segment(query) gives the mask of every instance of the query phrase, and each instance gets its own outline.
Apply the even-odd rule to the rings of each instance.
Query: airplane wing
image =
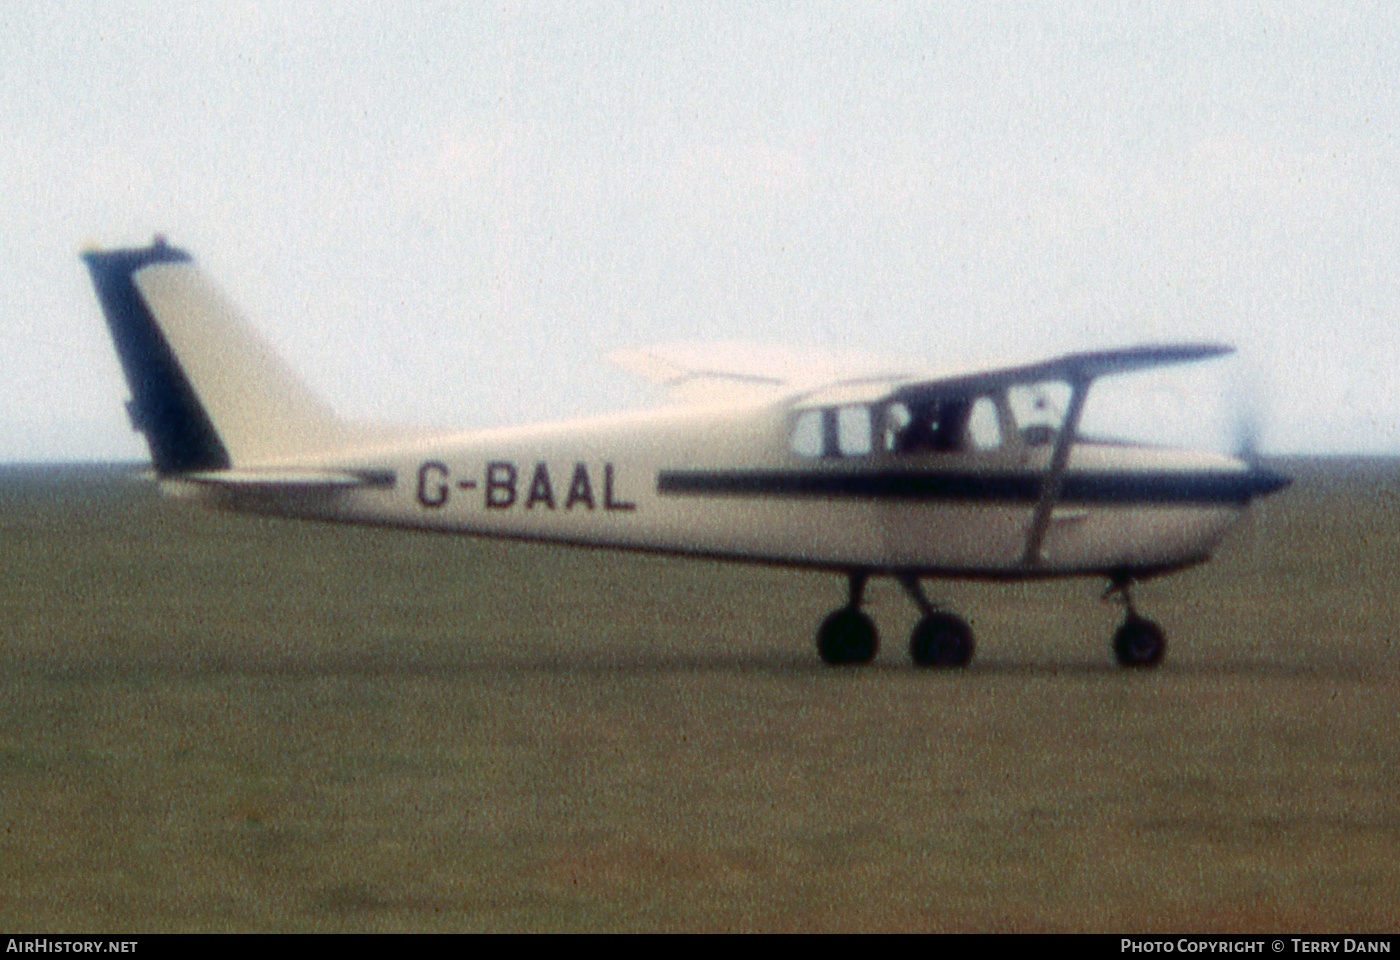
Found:
[[[832,353],[750,342],[731,341],[710,343],[683,342],[619,351],[608,355],[613,364],[666,388],[672,401],[685,403],[728,402],[739,400],[780,399],[831,384],[875,380],[886,383],[904,382],[918,375],[918,367],[863,353]]]
[[[1065,354],[1048,360],[906,378],[850,378],[826,384],[795,397],[793,406],[800,409],[889,401],[915,404],[944,397],[988,392],[1019,384],[1056,380],[1086,386],[1099,377],[1136,371],[1164,365],[1203,360],[1234,352],[1232,346],[1216,343],[1159,344]]]
[[[1055,380],[1086,384],[1100,377],[1170,364],[1201,360],[1233,352],[1233,347],[1217,343],[1187,343],[1137,346],[1066,354],[1046,360],[1015,362],[1002,366],[937,370],[863,353],[835,354],[769,345],[734,341],[717,343],[679,343],[613,352],[609,357],[616,365],[666,388],[672,401],[693,403],[758,399],[787,399],[797,410],[887,401],[915,403],[944,396],[991,391],[1017,384]]]

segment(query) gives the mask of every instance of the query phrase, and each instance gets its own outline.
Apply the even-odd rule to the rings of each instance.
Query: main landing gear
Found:
[[[974,649],[974,639],[970,626],[956,615],[940,610],[927,599],[917,578],[911,574],[901,574],[898,580],[923,615],[913,630],[910,639],[910,656],[916,666],[930,668],[965,667],[971,660]]]
[[[975,644],[971,628],[963,619],[938,607],[928,600],[917,577],[908,573],[896,576],[899,582],[921,612],[921,618],[912,631],[909,643],[910,656],[916,666],[927,668],[955,668],[968,666],[972,658]],[[816,641],[819,654],[825,663],[835,666],[865,665],[872,661],[878,650],[878,636],[873,620],[860,609],[869,572],[859,570],[850,572],[847,604],[827,616],[818,629]],[[1126,668],[1149,668],[1157,666],[1163,659],[1166,647],[1165,633],[1160,626],[1137,612],[1131,596],[1132,577],[1119,575],[1112,578],[1103,599],[1117,599],[1125,607],[1125,618],[1113,636],[1113,649],[1118,664]]]
[[[964,667],[970,662],[974,648],[974,638],[970,626],[959,617],[939,609],[927,599],[917,578],[910,574],[901,574],[898,580],[923,614],[910,636],[910,655],[916,666],[931,668]],[[859,610],[868,574],[864,571],[853,571],[849,577],[849,595],[847,605],[829,615],[818,629],[817,645],[820,656],[828,665],[859,665],[869,663],[878,650],[878,636],[872,620]]]
[[[1131,578],[1124,576],[1114,577],[1105,593],[1105,600],[1116,596],[1123,604],[1125,609],[1125,619],[1113,636],[1113,648],[1118,665],[1128,668],[1149,668],[1157,666],[1165,656],[1166,642],[1165,633],[1157,623],[1138,614],[1131,598]]]
[[[817,635],[818,650],[823,661],[832,666],[863,665],[872,661],[878,649],[878,636],[872,620],[859,609],[863,596],[867,575],[865,571],[852,571],[849,576],[849,598],[846,606],[831,613],[820,626]]]

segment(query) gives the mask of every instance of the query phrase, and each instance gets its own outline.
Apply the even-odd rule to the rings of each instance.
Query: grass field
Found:
[[[1283,462],[1298,482],[1260,505],[1209,566],[1140,587],[1138,604],[1170,631],[1168,663],[1147,675],[1113,668],[1108,642],[1120,610],[1099,602],[1097,581],[1021,586],[931,585],[978,630],[979,654],[968,672],[929,674],[909,668],[903,646],[914,612],[893,584],[874,582],[869,599],[885,643],[875,667],[834,672],[819,665],[810,636],[845,588],[837,576],[204,514],[158,500],[151,486],[112,470],[0,470],[0,928],[12,932],[220,930],[824,930],[1395,931],[1400,928],[1400,602],[1400,460]]]

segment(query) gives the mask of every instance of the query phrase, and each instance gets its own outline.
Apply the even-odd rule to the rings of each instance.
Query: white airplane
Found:
[[[1188,343],[1100,350],[987,369],[936,372],[814,365],[740,346],[656,348],[617,355],[621,364],[671,386],[677,402],[663,408],[540,425],[394,437],[344,422],[297,380],[186,254],[157,237],[150,247],[83,253],[133,396],[127,407],[134,427],[145,435],[162,491],[210,506],[262,514],[824,569],[848,575],[847,601],[820,624],[816,640],[821,659],[832,665],[866,664],[877,654],[877,629],[860,608],[869,576],[894,576],[923,614],[909,641],[913,662],[924,667],[964,667],[975,645],[968,623],[925,597],[921,577],[1005,580],[1102,576],[1127,610],[1112,647],[1124,667],[1153,667],[1165,654],[1165,633],[1135,610],[1129,588],[1136,581],[1203,563],[1253,498],[1283,488],[1288,478],[1224,455],[1091,439],[1078,433],[1089,387],[1100,377],[1226,354],[1228,345]]]

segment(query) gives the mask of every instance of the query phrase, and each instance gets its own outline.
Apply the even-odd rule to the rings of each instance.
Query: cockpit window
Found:
[[[895,403],[889,407],[886,419],[886,448],[897,455],[994,450],[1002,444],[1001,418],[995,401],[989,396],[970,398],[953,398],[922,404]]]
[[[813,458],[863,457],[879,453],[904,457],[943,453],[982,452],[1000,449],[1006,441],[1006,431],[1015,429],[1002,399],[991,396],[950,397],[922,403],[860,404],[803,410],[791,421],[790,449],[799,456]]]
[[[822,410],[807,410],[800,413],[794,421],[790,439],[790,446],[793,452],[803,457],[820,457],[823,452]]]
[[[980,397],[973,403],[967,426],[967,441],[972,449],[984,451],[998,449],[1002,443],[1002,433],[1001,422],[996,403],[989,397]]]
[[[793,452],[805,457],[849,457],[869,455],[873,450],[872,412],[868,405],[852,405],[848,406],[801,411],[794,421],[789,444]]]
[[[1016,423],[1019,427],[1022,441],[1029,446],[1040,446],[1052,443],[1058,434],[1068,408],[1071,389],[1067,383],[1056,381],[1014,386],[1008,389],[1007,396]]]
[[[962,448],[972,405],[966,399],[953,399],[923,404],[896,404],[891,406],[888,431],[889,449],[900,456],[932,452],[951,452]]]
[[[839,453],[843,456],[859,456],[871,454],[873,448],[871,422],[871,411],[868,406],[861,405],[837,408],[837,437]]]

